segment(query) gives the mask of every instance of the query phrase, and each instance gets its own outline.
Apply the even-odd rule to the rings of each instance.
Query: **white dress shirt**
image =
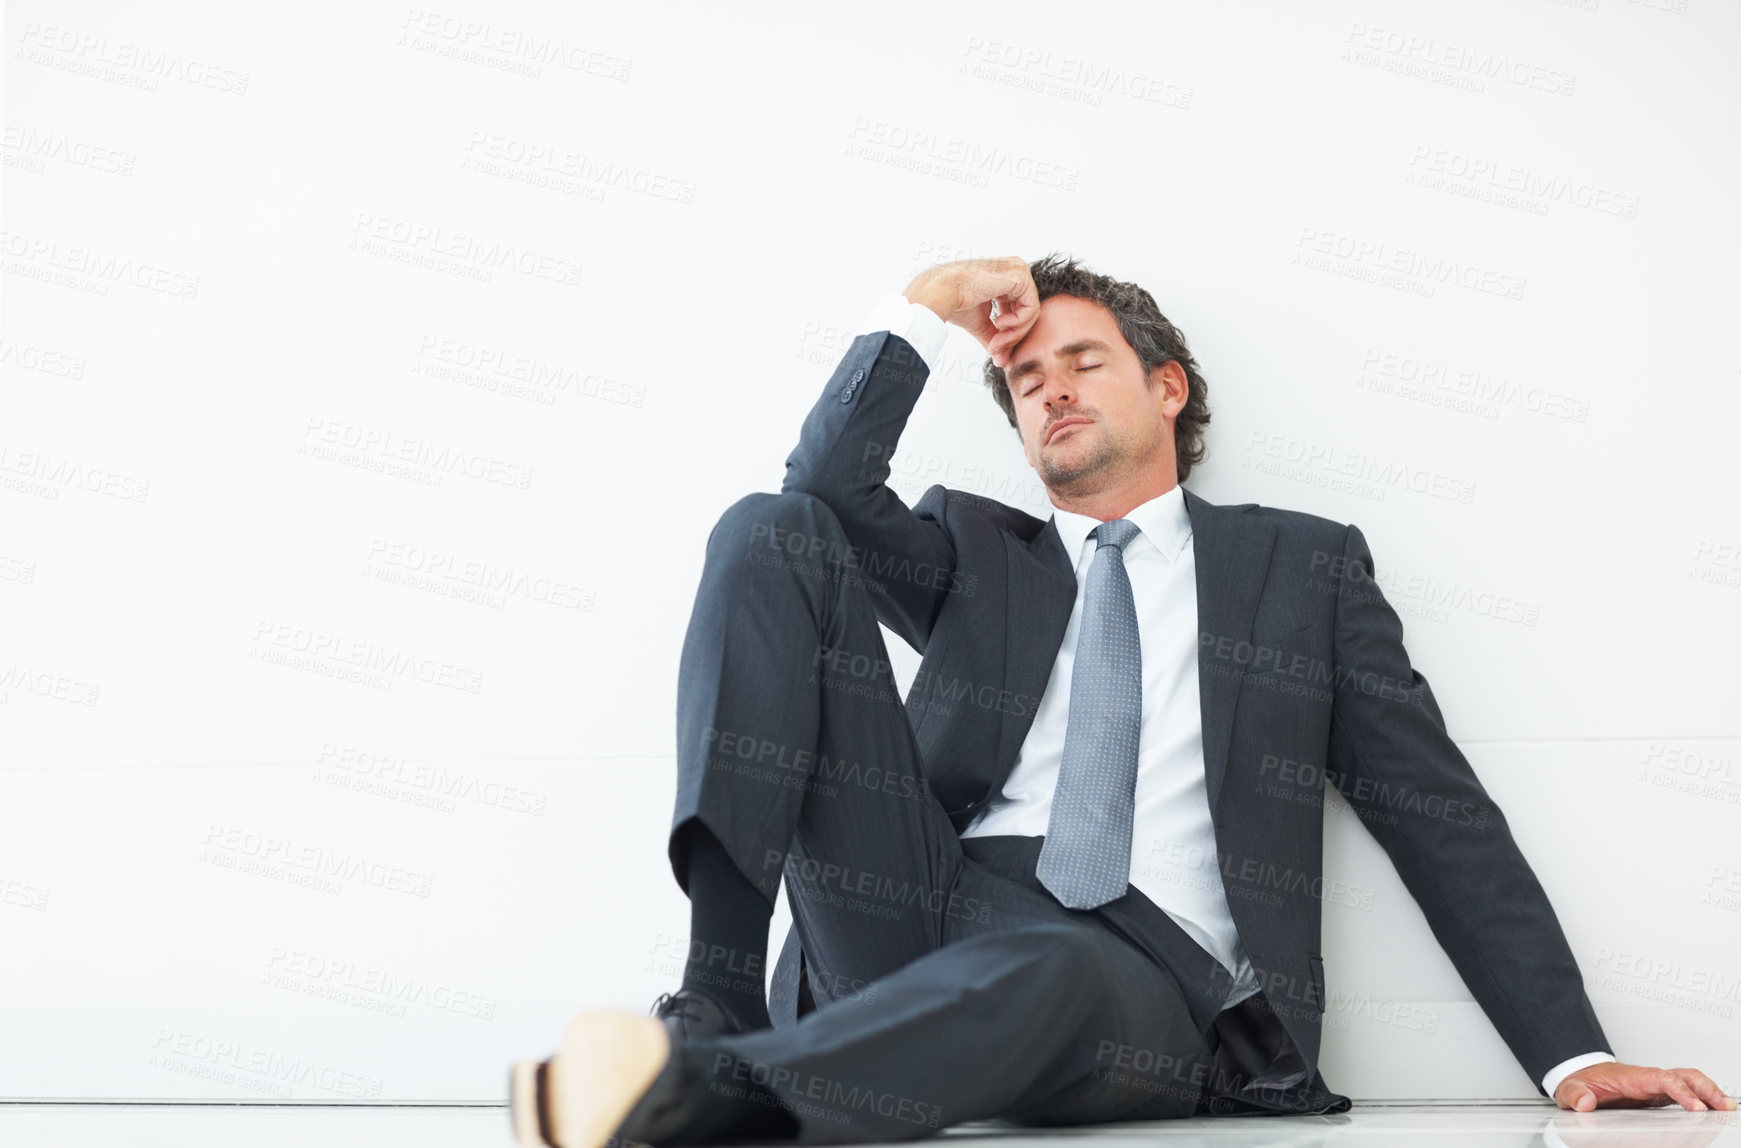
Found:
[[[1257,992],[1260,986],[1228,908],[1206,789],[1198,676],[1196,576],[1191,526],[1181,487],[1175,486],[1125,515],[1141,531],[1123,550],[1135,602],[1142,655],[1142,700],[1130,881],[1234,976],[1229,1006]],[[1073,667],[1089,568],[1098,545],[1088,536],[1100,520],[1054,507],[1055,526],[1077,574],[1077,594],[1064,637],[1034,719],[1000,794],[989,802],[960,834],[1045,836],[1064,747]],[[879,297],[858,333],[889,331],[906,339],[931,369],[947,335],[946,323],[933,311],[896,293]],[[1594,1051],[1560,1063],[1541,1082],[1550,1097],[1566,1074],[1614,1056]]]

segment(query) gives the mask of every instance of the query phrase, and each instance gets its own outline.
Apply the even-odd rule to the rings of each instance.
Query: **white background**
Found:
[[[666,866],[677,658],[711,524],[742,493],[777,489],[801,421],[875,297],[952,258],[1061,251],[1147,287],[1188,336],[1211,387],[1211,456],[1190,481],[1204,498],[1303,509],[1362,527],[1414,660],[1548,890],[1622,1060],[1703,1068],[1736,1093],[1741,966],[1740,516],[1736,501],[1738,5],[1731,0],[1274,3],[757,6],[12,3],[5,17],[4,322],[0,371],[0,1096],[501,1100],[511,1059],[548,1053],[573,1010],[607,1004],[642,1009],[680,975],[688,909]],[[1325,1079],[1355,1098],[1538,1096],[1464,988],[1383,854],[1346,811],[1329,812],[1326,870],[1371,907],[1327,904]],[[979,347],[955,329],[896,457],[894,484],[910,502],[935,481],[1048,514],[1044,493],[979,380]],[[896,642],[904,687],[917,660]]]

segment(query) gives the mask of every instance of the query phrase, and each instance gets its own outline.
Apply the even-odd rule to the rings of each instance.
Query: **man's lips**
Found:
[[[1092,420],[1079,417],[1069,417],[1054,424],[1053,428],[1047,433],[1046,442],[1049,443],[1061,431],[1070,426],[1087,423]]]

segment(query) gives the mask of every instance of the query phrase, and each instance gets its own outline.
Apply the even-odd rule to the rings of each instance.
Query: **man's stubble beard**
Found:
[[[1121,474],[1137,470],[1148,453],[1160,447],[1159,442],[1141,444],[1116,436],[1097,420],[1088,425],[1102,429],[1102,437],[1086,456],[1075,463],[1067,465],[1043,452],[1041,458],[1040,475],[1045,486],[1060,495],[1075,496],[1091,493],[1118,478]]]
[[[1086,482],[1106,472],[1120,457],[1116,445],[1103,435],[1097,445],[1083,458],[1072,464],[1061,463],[1056,457],[1041,453],[1041,477],[1046,486],[1061,493],[1074,493]]]

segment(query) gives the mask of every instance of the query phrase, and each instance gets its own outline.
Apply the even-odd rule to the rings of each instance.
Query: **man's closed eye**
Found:
[[[1086,371],[1095,369],[1099,369],[1102,364],[1089,365],[1091,366],[1078,367],[1077,371]],[[1024,398],[1039,388],[1037,384],[1025,389],[1022,393]]]

